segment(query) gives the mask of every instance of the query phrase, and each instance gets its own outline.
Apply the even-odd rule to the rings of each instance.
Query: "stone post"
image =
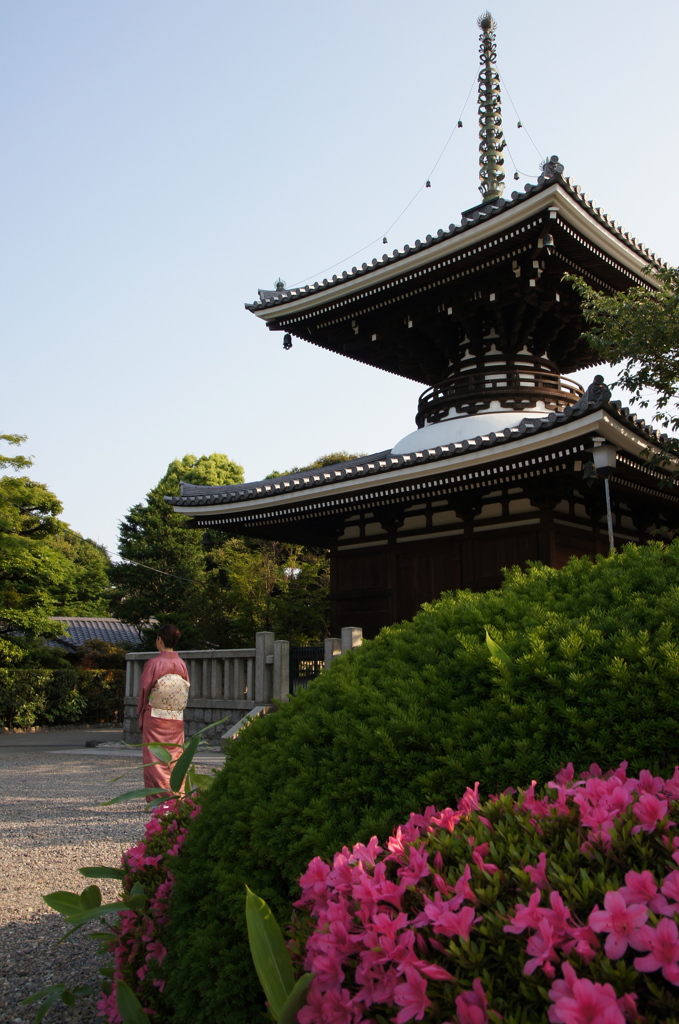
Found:
[[[333,637],[329,638],[326,638],[324,642],[324,657],[325,667],[327,667],[334,658],[342,653],[342,642],[340,638]]]
[[[289,641],[281,640],[275,640],[273,647],[273,699],[284,702],[289,700],[290,692],[290,645]]]
[[[268,704],[272,702],[273,686],[273,668],[275,633],[266,631],[255,633],[255,648],[256,652],[255,665],[254,702],[258,705]]]
[[[341,652],[343,653],[354,648],[362,645],[363,639],[363,632],[361,627],[353,627],[349,626],[341,628]]]

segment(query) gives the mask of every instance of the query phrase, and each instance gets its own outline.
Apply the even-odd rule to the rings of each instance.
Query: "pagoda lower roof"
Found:
[[[624,229],[600,207],[569,177],[556,173],[551,175],[541,175],[536,184],[526,183],[523,192],[513,191],[509,200],[501,198],[481,205],[463,215],[459,225],[451,224],[447,230],[439,229],[435,236],[427,235],[424,241],[418,239],[411,245],[407,245],[371,262],[309,285],[272,291],[259,290],[259,301],[245,304],[245,308],[266,320],[273,327],[278,327],[277,318],[302,310],[314,308],[332,299],[357,292],[374,279],[389,278],[406,271],[410,264],[420,266],[429,254],[433,260],[453,241],[467,242],[458,236],[471,236],[481,225],[491,225],[499,230],[512,212],[521,212],[539,197],[549,198],[545,193],[561,194],[571,199],[589,221],[598,226],[599,237],[608,235],[614,251],[619,259],[625,249],[633,260],[622,260],[639,273],[644,265],[663,263],[655,253]]]
[[[559,434],[570,424],[582,421],[583,430],[592,429],[594,433],[607,433],[602,427],[604,420],[617,422],[620,429],[614,431],[616,441],[623,435],[626,440],[626,447],[640,455],[650,447],[660,447],[667,435],[660,435],[618,401],[590,400],[586,396],[562,411],[541,417],[525,418],[516,426],[499,432],[470,438],[457,443],[395,456],[389,450],[319,469],[301,471],[276,478],[229,486],[200,486],[182,482],[180,496],[166,496],[164,500],[185,515],[226,513],[228,506],[263,502],[277,504],[301,492],[324,490],[329,494],[342,491],[374,477],[426,468],[430,463],[443,463],[473,455],[494,455],[496,450],[509,447],[540,435]]]

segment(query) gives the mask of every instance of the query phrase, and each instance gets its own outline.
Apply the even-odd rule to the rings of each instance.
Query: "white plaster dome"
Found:
[[[519,425],[524,418],[534,416],[544,416],[547,411],[544,402],[538,401],[531,408],[515,409],[503,408],[499,402],[493,402],[490,407],[476,414],[454,414],[436,423],[427,423],[405,436],[395,444],[391,451],[395,456],[448,445],[502,431]]]

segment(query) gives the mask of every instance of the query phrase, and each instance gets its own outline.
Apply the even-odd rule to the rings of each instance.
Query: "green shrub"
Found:
[[[0,723],[7,727],[27,728],[35,725],[94,724],[101,722],[122,721],[125,671],[116,669],[53,669],[34,667],[16,669],[0,667]]]
[[[561,571],[536,566],[525,573],[511,569],[501,589],[483,594],[453,593],[426,607],[412,621],[384,629],[378,637],[333,663],[312,686],[274,714],[251,723],[233,744],[227,764],[205,799],[204,814],[193,824],[177,867],[168,940],[167,989],[177,1023],[252,1022],[261,1007],[245,934],[244,886],[247,882],[284,922],[297,892],[296,881],[310,859],[377,834],[382,841],[397,823],[429,804],[447,806],[477,779],[485,793],[547,780],[566,762],[573,761],[578,772],[594,761],[607,765],[630,761],[630,771],[672,772],[679,750],[679,544],[626,548],[622,554],[595,562],[574,559]],[[512,659],[510,666],[488,655],[485,627]]]

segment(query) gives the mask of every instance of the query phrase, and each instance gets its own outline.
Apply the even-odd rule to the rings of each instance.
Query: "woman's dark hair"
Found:
[[[181,636],[180,630],[176,626],[169,624],[165,624],[159,628],[157,635],[162,641],[166,647],[175,650],[178,642]]]

